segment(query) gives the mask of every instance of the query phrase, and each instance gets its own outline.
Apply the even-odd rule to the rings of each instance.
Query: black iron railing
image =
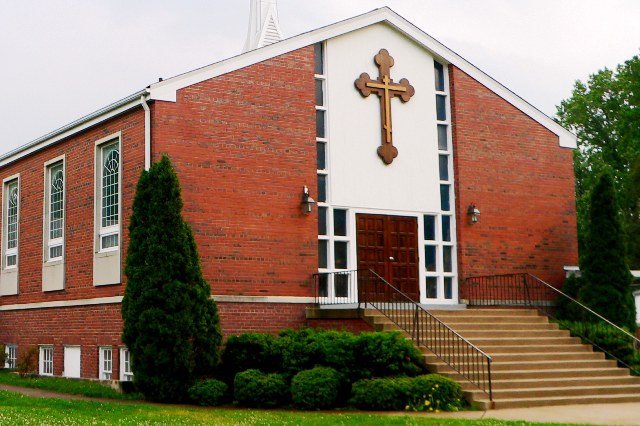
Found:
[[[632,370],[636,375],[640,375],[640,367],[631,365],[636,360],[640,360],[640,341],[630,333],[600,315],[555,287],[528,273],[502,275],[467,278],[460,287],[460,302],[473,306],[503,306],[536,308],[541,313],[558,322],[561,327],[570,331],[573,336],[581,337],[583,341],[590,344],[607,355],[611,359],[615,359],[619,364]]]
[[[350,304],[357,303],[358,307],[371,308],[380,312],[408,334],[415,344],[428,350],[467,380],[488,395],[492,401],[491,368],[492,358],[426,310],[419,304],[371,270],[356,270],[343,272],[315,274],[316,290],[316,302],[320,305]]]

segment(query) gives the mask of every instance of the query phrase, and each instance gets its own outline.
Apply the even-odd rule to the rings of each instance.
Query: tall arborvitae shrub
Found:
[[[624,236],[619,218],[619,211],[615,197],[614,186],[612,177],[609,173],[605,173],[601,176],[592,193],[590,201],[589,220],[585,243],[585,252],[582,259],[583,285],[580,291],[580,298],[583,303],[607,319],[619,326],[635,331],[635,307],[630,285],[632,277],[627,264]]]
[[[210,287],[203,277],[196,244],[190,227],[181,216],[182,200],[178,178],[168,157],[164,155],[159,162],[152,165],[149,171],[143,171],[137,186],[129,229],[129,242],[126,263],[127,286],[122,304],[123,330],[123,341],[130,350],[135,384],[148,399],[160,401],[181,401],[187,398],[189,388],[200,378],[210,375],[218,361],[221,334],[216,306],[210,296]]]

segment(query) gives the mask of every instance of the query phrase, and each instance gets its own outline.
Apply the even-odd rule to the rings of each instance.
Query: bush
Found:
[[[256,369],[252,369],[236,374],[234,381],[234,395],[236,403],[243,406],[262,408],[271,408],[281,406],[287,403],[289,399],[289,387],[283,375],[274,373],[266,374]]]
[[[355,364],[353,368],[353,381],[363,378],[395,376],[414,376],[424,372],[422,354],[414,347],[412,342],[408,340],[399,332],[391,332],[379,333],[363,333],[356,337],[355,348]]]
[[[620,331],[605,323],[590,323],[580,322],[560,321],[561,326],[571,331],[572,335],[577,336],[582,338],[584,343],[593,344],[596,350],[601,350],[607,353],[629,365],[633,364],[635,355],[634,346],[634,342],[632,338],[620,332]]]
[[[225,400],[228,389],[228,387],[224,382],[213,379],[209,379],[207,380],[203,380],[198,382],[190,388],[188,392],[191,400],[196,403],[203,406],[216,406],[221,404]]]
[[[236,374],[250,369],[258,369],[264,372],[269,373],[278,371],[281,367],[282,361],[282,357],[280,349],[277,345],[273,336],[262,333],[247,333],[237,336],[230,336],[227,341],[225,349],[222,355],[222,363],[219,369],[219,376],[225,379],[228,383],[232,383]]]
[[[390,410],[395,411],[402,410],[427,411],[456,411],[463,407],[462,391],[459,384],[442,376],[433,374],[407,378],[391,378],[363,379],[353,384],[350,404],[360,409],[371,410]]]
[[[343,376],[336,370],[330,367],[316,367],[312,369],[301,371],[294,376],[291,383],[291,394],[294,405],[300,409],[313,410],[332,408],[336,407],[340,399],[340,396],[345,394],[341,390],[343,387]]]
[[[560,320],[577,321],[583,321],[585,316],[584,310],[581,306],[567,298],[559,296],[556,302],[556,318]],[[581,300],[579,295],[581,287],[583,283],[582,279],[573,274],[566,278],[566,279],[561,290],[565,294],[576,300]]]
[[[129,228],[129,241],[125,270],[127,281],[122,305],[123,331],[122,340],[130,350],[134,380],[138,389],[149,399],[160,401],[180,401],[187,398],[189,389],[198,379],[210,376],[219,361],[218,347],[222,339],[217,308],[211,297],[211,288],[203,276],[197,248],[192,230],[182,216],[182,200],[178,178],[166,154],[147,171],[143,171],[137,185]]]
[[[27,349],[19,354],[17,360],[16,367],[17,371],[22,378],[28,375],[33,375],[37,374],[38,370],[38,357],[39,351],[37,347],[32,346]]]

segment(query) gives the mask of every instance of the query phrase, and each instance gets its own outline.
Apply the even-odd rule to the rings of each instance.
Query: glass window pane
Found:
[[[328,254],[328,241],[326,240],[319,240],[318,243],[318,259],[319,265],[318,263],[319,268],[327,268]]]
[[[336,269],[347,269],[347,242],[343,241],[335,241],[334,244],[334,264]]]
[[[426,277],[426,289],[425,293],[427,298],[437,298],[437,277]]]
[[[425,248],[425,266],[427,271],[432,272],[437,271],[437,265],[436,246],[426,245]]]
[[[451,216],[442,216],[442,240],[445,241],[451,241]]]
[[[435,61],[434,61],[435,83],[435,89],[438,91],[444,91],[444,68],[442,64]]]
[[[325,175],[318,175],[318,202],[326,202],[327,196],[327,189],[326,185],[327,181],[327,176]]]
[[[315,81],[315,97],[316,105],[319,106],[323,106],[324,96],[323,84],[323,80],[317,79]]]
[[[435,223],[435,216],[429,215],[425,215],[424,218],[424,239],[427,240],[435,240],[436,238]]]
[[[318,294],[319,297],[327,297],[328,295],[328,275],[326,274],[321,274],[317,276]]]
[[[445,95],[436,95],[436,104],[437,120],[440,121],[446,121],[446,110]]]
[[[323,110],[316,110],[316,137],[320,138],[324,138],[325,136],[325,111]]]
[[[327,235],[327,207],[318,207],[318,235]]]
[[[334,275],[334,288],[336,297],[348,297],[349,274],[338,274]]]
[[[437,124],[438,136],[438,149],[443,151],[447,151],[448,150],[447,129],[447,125],[443,125],[439,124],[438,126]]]
[[[448,181],[449,179],[448,160],[448,156],[446,155],[439,155],[439,176],[441,181]]]
[[[452,246],[443,246],[443,268],[444,272],[452,272]]]
[[[326,144],[323,142],[317,142],[317,169],[320,170],[325,170],[326,166]]]
[[[450,209],[450,196],[449,185],[440,185],[441,210],[444,211],[449,211]]]
[[[315,71],[314,69],[315,74],[321,75],[324,74],[323,67],[323,44],[321,43],[316,43],[314,47],[314,49]]]
[[[445,277],[444,280],[444,295],[445,299],[452,299],[452,278],[450,277]]]
[[[337,209],[333,211],[334,225],[334,235],[339,236],[347,236],[347,227],[346,220],[347,214],[346,216],[347,210],[342,210]]]

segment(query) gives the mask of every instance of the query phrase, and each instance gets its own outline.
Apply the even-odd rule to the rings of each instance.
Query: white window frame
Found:
[[[120,347],[119,360],[120,369],[119,367],[120,377],[120,381],[133,381],[134,375],[131,368],[131,355],[129,350],[125,347]]]
[[[122,153],[121,138],[119,136],[111,137],[97,145],[96,154],[96,198],[97,210],[96,214],[97,230],[97,242],[98,252],[108,252],[120,250],[121,240],[121,221],[122,217],[121,212],[122,196]],[[117,192],[116,196],[117,202],[116,210],[113,214],[117,215],[116,223],[104,225],[104,198],[105,186],[103,185],[104,179],[105,150],[115,145],[117,146],[118,159],[117,160]],[[106,237],[116,236],[118,243],[113,246],[103,248],[103,242]]]
[[[44,255],[45,262],[58,262],[64,259],[65,246],[64,241],[65,234],[66,206],[66,166],[63,155],[45,163],[45,198],[44,202],[45,206],[44,223],[44,240],[45,244]],[[52,216],[53,212],[52,210],[53,204],[51,199],[52,195],[52,172],[59,167],[61,167],[62,180],[61,197],[61,219],[60,217],[61,235],[52,239],[51,232]],[[51,249],[56,247],[61,247],[61,256],[51,257]]]
[[[3,189],[3,231],[2,246],[3,250],[2,263],[3,269],[8,270],[13,270],[18,268],[19,258],[19,245],[20,223],[20,200],[21,196],[19,175],[15,175],[4,180]],[[17,192],[16,205],[15,232],[16,236],[15,243],[15,247],[9,248],[9,210],[10,206],[12,189],[14,184]],[[15,258],[13,263],[9,265],[9,258]]]
[[[112,347],[108,346],[99,347],[99,380],[112,380],[113,374],[113,351]]]
[[[42,345],[39,349],[39,375],[46,376],[53,376],[54,360],[54,347],[51,345]]]
[[[15,369],[16,368],[17,360],[17,345],[13,344],[8,344],[6,345],[5,346],[5,368],[11,369]]]

